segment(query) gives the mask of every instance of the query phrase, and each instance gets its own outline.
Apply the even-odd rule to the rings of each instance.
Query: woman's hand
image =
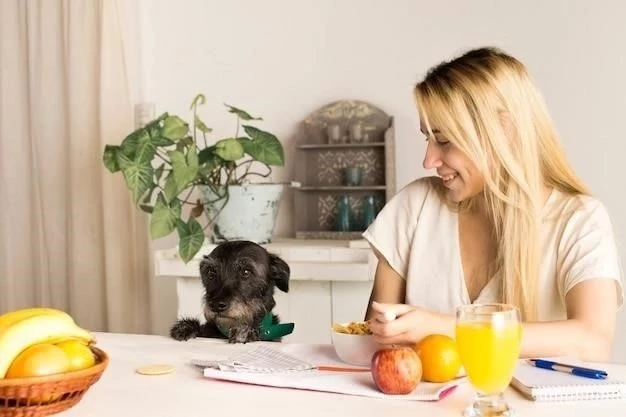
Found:
[[[435,328],[439,322],[439,318],[437,314],[421,308],[403,304],[392,304],[378,303],[374,301],[371,305],[373,313],[370,322],[370,328],[376,341],[381,344],[412,344],[418,342],[426,336],[433,333],[442,333]]]

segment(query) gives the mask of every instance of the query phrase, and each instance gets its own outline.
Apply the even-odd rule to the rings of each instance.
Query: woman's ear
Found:
[[[290,268],[286,262],[276,255],[270,253],[270,259],[269,272],[270,278],[274,283],[277,288],[286,293],[288,292],[289,288]]]

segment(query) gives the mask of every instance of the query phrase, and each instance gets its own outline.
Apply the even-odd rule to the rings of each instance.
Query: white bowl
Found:
[[[372,335],[363,335],[342,333],[332,330],[331,333],[331,338],[336,354],[342,361],[352,365],[370,367],[372,357],[375,352],[382,347],[374,339]]]

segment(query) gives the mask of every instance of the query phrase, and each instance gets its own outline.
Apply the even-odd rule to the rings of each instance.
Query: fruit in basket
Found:
[[[35,344],[46,343],[59,342],[67,338],[81,340],[85,343],[90,343],[94,340],[92,335],[86,330],[80,327],[62,315],[56,315],[44,314],[26,318],[13,324],[0,333],[0,378],[4,378],[9,368],[16,357],[27,348]]]
[[[390,347],[377,350],[372,357],[371,366],[371,374],[378,389],[385,394],[407,394],[411,392],[416,388],[420,381],[422,372],[420,359],[415,350],[409,347]]]
[[[414,348],[420,358],[422,365],[422,380],[430,382],[440,383],[449,381],[456,378],[461,368],[461,361],[455,340],[445,335],[433,334],[427,336],[415,345]]]
[[[27,348],[23,351],[14,359],[6,373],[6,378],[22,378],[53,375],[68,372],[70,369],[70,360],[64,351],[57,346],[52,344],[43,343],[33,345]],[[56,395],[51,392],[45,392],[40,395],[32,395],[27,398],[21,398],[22,402],[28,400],[30,404],[44,404],[58,399],[61,395]]]
[[[59,347],[66,355],[70,362],[69,371],[74,371],[88,368],[94,365],[96,361],[96,357],[90,347],[82,341],[78,340],[70,340],[58,343],[55,346]]]
[[[6,378],[20,378],[38,376],[44,376],[62,373],[66,372],[70,370],[70,360],[66,353],[59,347],[53,344],[42,343],[30,346],[20,353],[13,361],[7,371]]]

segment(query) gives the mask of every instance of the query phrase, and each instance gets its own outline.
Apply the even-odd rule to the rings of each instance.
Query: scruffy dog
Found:
[[[204,290],[203,304],[206,322],[202,324],[196,318],[180,318],[170,330],[171,337],[177,340],[186,340],[197,337],[228,338],[230,343],[245,343],[259,340],[259,328],[263,317],[275,307],[274,286],[286,293],[289,288],[290,269],[286,262],[277,256],[266,251],[261,245],[248,241],[230,241],[219,244],[209,255],[204,256],[200,263],[200,274]],[[272,313],[274,323],[278,323],[278,317]]]

